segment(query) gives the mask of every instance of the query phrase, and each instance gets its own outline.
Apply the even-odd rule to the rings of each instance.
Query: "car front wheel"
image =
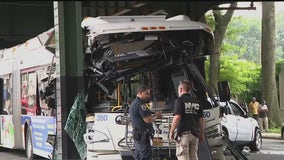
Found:
[[[249,147],[251,151],[259,151],[261,149],[262,145],[262,138],[261,133],[259,129],[258,128],[255,132],[254,140],[249,144]]]

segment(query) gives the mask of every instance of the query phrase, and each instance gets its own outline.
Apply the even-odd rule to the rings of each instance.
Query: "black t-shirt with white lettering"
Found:
[[[203,110],[202,106],[200,106],[198,101],[195,97],[190,95],[191,94],[183,94],[183,95],[175,100],[174,110],[173,115],[181,115],[181,119],[177,129],[178,134],[179,134],[185,131],[191,131],[191,132],[194,136],[198,137],[200,132],[199,125],[199,118],[203,117]]]

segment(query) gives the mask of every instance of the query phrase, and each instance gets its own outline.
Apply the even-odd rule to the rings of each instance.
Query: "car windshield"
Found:
[[[242,112],[240,107],[238,106],[237,105],[237,104],[231,102],[228,104],[230,104],[233,114],[236,115],[244,117],[244,112]]]
[[[222,107],[226,107],[227,113],[228,114],[239,116],[240,116],[244,117],[245,115],[243,114],[245,114],[243,110],[242,110],[240,106],[238,106],[235,102],[231,101],[227,103],[225,102],[219,102],[220,106]]]

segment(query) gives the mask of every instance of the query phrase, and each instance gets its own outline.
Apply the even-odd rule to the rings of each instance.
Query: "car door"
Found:
[[[227,129],[228,133],[228,138],[232,141],[236,141],[238,130],[237,116],[234,115],[232,111],[230,103],[225,104],[224,105],[222,101],[222,106],[224,106],[226,108],[227,114],[222,117],[222,125]]]
[[[249,119],[247,118],[245,118],[245,113],[241,107],[236,103],[232,101],[229,102],[233,113],[231,113],[235,116],[236,120],[237,132],[236,137],[236,141],[250,141],[253,133],[253,125]]]

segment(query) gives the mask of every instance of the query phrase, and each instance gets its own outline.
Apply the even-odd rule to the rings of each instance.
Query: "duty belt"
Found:
[[[136,128],[135,127],[134,131],[137,131],[144,134],[151,134],[151,136],[154,132],[154,130],[152,129],[148,129],[144,130]]]
[[[179,134],[181,135],[185,135],[191,133],[191,131],[184,131]]]

